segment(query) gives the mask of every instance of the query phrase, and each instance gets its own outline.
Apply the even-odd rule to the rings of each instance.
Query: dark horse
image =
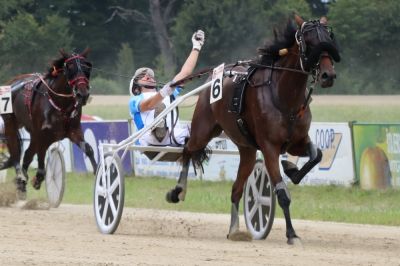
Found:
[[[14,166],[16,170],[16,184],[21,197],[25,196],[27,182],[28,178],[27,171],[34,155],[38,154],[38,168],[35,176],[32,180],[33,187],[38,190],[45,176],[45,167],[44,162],[46,151],[51,144],[67,137],[74,143],[79,146],[90,159],[94,170],[98,168],[90,145],[84,141],[80,121],[82,108],[87,102],[89,95],[89,81],[91,70],[91,64],[86,58],[89,50],[87,49],[80,54],[67,54],[64,50],[60,50],[61,57],[53,61],[47,73],[43,76],[39,74],[28,74],[17,76],[7,83],[11,85],[13,113],[9,114],[2,114],[5,124],[5,136],[10,155],[9,159],[0,168],[4,169]],[[30,144],[24,155],[22,169],[20,165],[21,151],[21,141],[18,137],[18,130],[22,126],[30,133],[31,139]]]
[[[246,83],[243,98],[243,110],[239,112],[232,112],[232,101],[237,85],[237,78],[228,75],[223,81],[223,99],[210,104],[210,89],[206,89],[200,93],[191,124],[191,136],[184,148],[182,160],[182,169],[177,186],[167,193],[167,201],[172,202],[177,202],[184,199],[187,186],[187,175],[190,161],[199,166],[208,155],[206,146],[211,139],[221,134],[222,129],[238,147],[240,155],[240,162],[236,180],[233,184],[231,198],[231,221],[228,238],[232,237],[239,232],[239,220],[238,213],[239,203],[243,193],[244,185],[254,166],[256,159],[256,151],[260,150],[264,156],[266,168],[276,192],[279,204],[283,210],[286,222],[286,235],[290,245],[298,238],[292,225],[289,208],[291,198],[287,187],[281,176],[279,165],[279,156],[285,152],[297,156],[309,157],[309,161],[300,169],[288,161],[281,162],[285,172],[294,184],[298,184],[302,179],[322,158],[322,152],[312,143],[308,134],[311,121],[311,114],[309,106],[310,98],[310,92],[306,89],[309,75],[322,87],[331,87],[336,76],[332,60],[340,61],[339,53],[332,33],[323,20],[304,21],[301,17],[295,15],[296,26],[290,20],[283,32],[275,32],[275,39],[260,50],[260,57],[249,64],[249,69],[242,66],[233,66],[231,73],[235,71],[247,73],[241,80]]]

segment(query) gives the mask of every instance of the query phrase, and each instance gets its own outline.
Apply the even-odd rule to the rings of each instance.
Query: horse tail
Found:
[[[191,153],[191,158],[193,166],[196,169],[201,169],[204,174],[203,162],[207,161],[208,162],[212,153],[211,147],[207,146],[199,150],[192,152]]]

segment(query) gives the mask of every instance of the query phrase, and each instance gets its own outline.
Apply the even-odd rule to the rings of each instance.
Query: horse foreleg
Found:
[[[41,183],[44,181],[46,173],[45,166],[45,157],[47,149],[50,146],[48,145],[44,145],[40,147],[38,153],[38,168],[36,174],[37,175],[32,178],[32,183],[33,187],[37,190],[39,190],[41,186]]]
[[[310,160],[306,162],[300,170],[299,170],[295,164],[289,161],[282,160],[281,164],[283,168],[286,175],[291,179],[294,184],[299,184],[306,174],[316,165],[321,161],[322,157],[322,151],[318,148],[307,138],[306,144],[301,145],[297,145],[290,149],[289,153],[293,155],[304,156],[308,156]]]
[[[14,164],[14,167],[16,172],[16,176],[15,183],[17,190],[17,198],[21,200],[25,200],[26,198],[26,190],[27,178],[22,171],[21,167],[19,162],[18,162]]]
[[[25,152],[24,154],[23,161],[22,169],[23,173],[27,180],[28,180],[28,170],[29,166],[31,163],[36,152],[35,140],[36,139],[32,137],[29,146]]]
[[[252,171],[253,170],[256,158],[256,150],[253,148],[239,148],[240,158],[240,162],[237,177],[232,187],[231,200],[231,221],[229,231],[227,238],[231,240],[239,240],[250,241],[253,237],[247,232],[239,232],[239,204],[243,193],[244,185]]]
[[[291,197],[288,189],[286,184],[283,180],[281,181],[275,185],[275,190],[278,200],[278,202],[283,211],[285,219],[286,225],[286,236],[288,240],[287,241],[288,244],[294,244],[295,239],[299,239],[293,227],[291,220],[290,212],[289,208],[291,201]]]
[[[87,142],[83,141],[82,141],[77,144],[80,148],[86,155],[90,160],[93,169],[93,173],[96,174],[97,167],[97,163],[94,157],[94,152],[92,148]]]
[[[79,128],[80,129],[75,129],[69,132],[68,133],[68,138],[79,147],[82,151],[89,159],[91,163],[93,169],[93,173],[96,174],[97,167],[97,163],[94,157],[94,152],[92,148],[84,139],[81,129]]]
[[[180,201],[184,201],[186,195],[187,185],[187,179],[190,163],[190,155],[187,151],[185,146],[182,157],[182,168],[178,182],[174,189],[171,189],[168,193],[167,191],[166,198],[167,202],[172,203],[177,203]]]
[[[279,168],[279,147],[274,148],[271,144],[262,148],[263,153],[267,170],[271,178],[272,184],[274,185],[276,194],[278,199],[278,202],[283,211],[285,219],[286,225],[286,235],[288,244],[294,244],[296,239],[299,239],[294,229],[291,221],[290,210],[291,197],[288,189],[285,182],[282,179]]]

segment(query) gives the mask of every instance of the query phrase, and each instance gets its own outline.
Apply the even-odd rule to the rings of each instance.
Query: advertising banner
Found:
[[[400,124],[373,124],[353,123],[353,139],[355,163],[357,181],[359,182],[361,188],[368,189],[383,189],[389,187],[400,187]]]
[[[351,131],[349,123],[336,123],[312,122],[309,132],[310,139],[322,152],[323,156],[321,162],[314,167],[303,179],[300,184],[311,185],[340,185],[349,186],[355,182],[353,160],[352,152]],[[286,154],[281,156],[281,159],[288,160],[296,164],[299,169],[310,159],[307,157],[296,157]],[[280,173],[283,173],[282,168]],[[287,180],[288,178],[283,174]]]
[[[323,151],[323,157],[321,162],[316,166],[306,175],[301,183],[310,185],[331,184],[349,186],[354,182],[354,171],[352,153],[351,132],[348,123],[312,123],[309,133],[311,140]],[[201,178],[205,180],[235,180],[240,159],[239,154],[235,155],[224,155],[212,154],[210,161],[204,164],[204,173],[196,176],[190,166],[189,177],[194,178]],[[147,157],[139,152],[135,150],[134,155],[135,174],[141,176],[161,176],[173,178],[179,178],[180,164],[175,162],[159,162],[151,163]],[[233,150],[237,150],[236,146],[230,139],[219,137],[211,140],[208,146],[212,149]],[[284,160],[290,160],[300,168],[307,162],[308,157],[299,157],[289,156],[285,154],[280,157]],[[282,170],[282,175],[287,179]],[[257,157],[262,158],[262,156]]]
[[[209,161],[203,163],[204,173],[202,173],[199,169],[196,174],[191,164],[188,176],[190,178],[218,181],[227,180],[235,180],[240,159],[238,155],[226,155],[212,154]],[[180,173],[181,167],[180,162],[152,162],[142,153],[138,151],[134,151],[134,157],[135,175],[140,176],[159,176],[171,178],[178,178]],[[233,142],[226,138],[213,138],[208,145],[213,150],[217,149],[226,150],[237,150],[237,148],[233,143]]]
[[[93,122],[91,121],[89,122],[82,122],[81,124],[84,135],[85,141],[89,143],[93,149],[96,161],[99,162],[99,154],[98,147],[100,143],[117,143],[129,137],[129,126],[127,121],[97,121]],[[92,172],[93,170],[89,158],[75,145],[72,146],[73,160],[73,167],[74,171],[79,172]],[[129,152],[127,154],[122,162],[125,173],[130,174],[132,171],[131,157]]]

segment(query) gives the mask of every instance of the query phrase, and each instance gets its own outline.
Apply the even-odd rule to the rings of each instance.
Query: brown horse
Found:
[[[210,94],[211,88],[201,92],[194,113],[191,126],[191,136],[184,148],[182,162],[183,166],[177,186],[167,193],[167,202],[177,202],[184,199],[186,192],[187,176],[190,160],[197,166],[201,166],[202,161],[208,157],[206,146],[211,139],[221,134],[222,129],[238,147],[240,155],[240,162],[236,180],[233,184],[231,198],[231,221],[228,238],[233,238],[239,231],[239,203],[243,193],[244,185],[253,168],[256,161],[256,151],[260,150],[264,157],[265,165],[275,189],[279,204],[283,210],[286,222],[286,234],[289,244],[293,244],[297,236],[291,222],[289,207],[291,200],[288,188],[282,178],[279,166],[279,155],[287,152],[296,156],[306,156],[311,159],[299,170],[295,165],[287,161],[282,161],[282,165],[286,174],[296,185],[322,159],[322,153],[311,141],[308,135],[311,121],[311,114],[309,106],[310,94],[306,88],[309,75],[324,88],[332,86],[336,76],[332,60],[340,61],[340,57],[332,34],[324,21],[315,20],[306,22],[295,14],[296,27],[290,20],[282,34],[275,31],[275,40],[260,50],[260,57],[247,68],[240,66],[233,67],[230,72],[238,71],[245,74],[241,77],[229,75],[223,79],[223,99],[210,104]],[[231,109],[235,96],[238,103],[242,99],[243,110]],[[244,83],[243,98],[236,98],[236,92],[239,85]],[[238,84],[237,80],[243,81]]]
[[[53,61],[47,73],[43,76],[39,74],[28,74],[17,76],[7,84],[11,85],[13,113],[9,114],[2,114],[5,124],[5,136],[10,155],[9,159],[0,168],[4,169],[14,166],[17,174],[16,181],[18,191],[22,199],[26,194],[26,185],[28,178],[27,171],[34,155],[38,154],[38,168],[35,176],[32,180],[33,187],[38,190],[45,176],[45,167],[44,162],[46,151],[51,144],[67,137],[74,143],[80,147],[90,159],[94,170],[97,166],[92,148],[84,140],[80,122],[82,108],[87,102],[89,95],[89,81],[91,70],[91,64],[86,58],[89,51],[87,48],[83,53],[71,55],[60,49],[61,57]],[[18,131],[22,126],[30,133],[31,139],[30,144],[24,155],[22,169],[20,165],[21,151],[21,141],[18,137]]]

